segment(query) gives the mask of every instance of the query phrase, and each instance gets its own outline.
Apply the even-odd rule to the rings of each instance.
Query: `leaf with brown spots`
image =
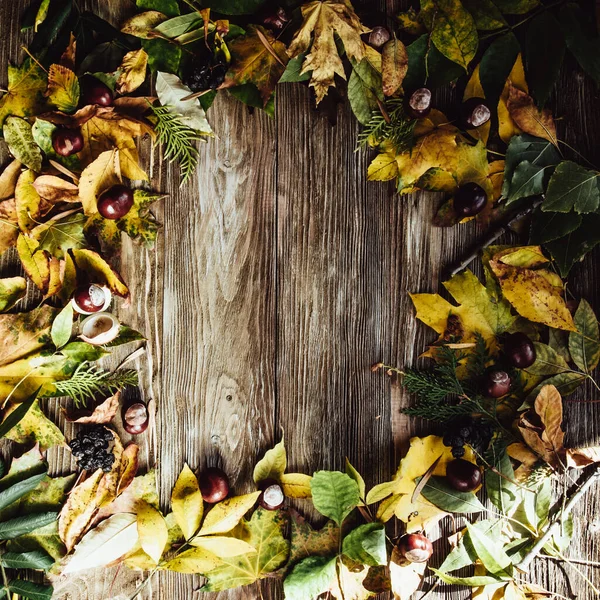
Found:
[[[39,443],[40,450],[44,451],[51,447],[64,444],[65,438],[62,432],[41,410],[37,401],[37,399],[21,420],[6,434],[6,438],[10,439],[19,444],[28,445]],[[17,408],[18,404],[11,404],[7,409],[5,414],[7,415]]]
[[[290,557],[286,568],[289,569],[302,560],[310,556],[328,556],[336,553],[339,546],[340,530],[333,521],[329,520],[321,529],[317,530],[312,527],[301,514],[294,509],[290,509],[291,525],[291,536]]]
[[[553,119],[551,111],[548,109],[539,110],[535,104],[533,98],[508,81],[509,91],[507,105],[508,111],[513,120],[521,130],[534,136],[545,139],[556,145],[558,144],[556,132],[556,126]]]
[[[383,91],[385,96],[393,96],[400,88],[408,70],[408,56],[405,45],[394,36],[394,37],[385,44],[382,51],[382,77]]]
[[[79,102],[80,92],[80,86],[78,78],[72,70],[62,65],[52,64],[48,74],[48,88],[46,94],[50,103],[54,105],[59,110],[65,112],[70,113],[76,110]]]

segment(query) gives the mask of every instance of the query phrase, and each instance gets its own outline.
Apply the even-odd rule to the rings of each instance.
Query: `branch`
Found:
[[[530,564],[534,560],[554,534],[556,530],[560,525],[564,516],[568,515],[571,510],[584,495],[589,488],[597,481],[600,476],[600,463],[596,463],[588,472],[585,480],[573,495],[569,499],[562,510],[558,510],[545,532],[537,541],[524,558],[514,567],[524,572],[528,571]]]

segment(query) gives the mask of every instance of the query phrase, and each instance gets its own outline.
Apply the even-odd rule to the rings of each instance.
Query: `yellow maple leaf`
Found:
[[[345,0],[337,2],[330,0],[316,1],[302,5],[303,24],[297,32],[288,50],[288,55],[293,58],[311,49],[304,59],[302,73],[311,73],[310,85],[315,88],[317,104],[323,99],[330,87],[335,85],[335,74],[346,80],[342,61],[337,51],[335,35],[339,36],[349,59],[359,63],[365,57],[365,45],[360,36],[370,30],[363,26],[349,1]]]
[[[27,58],[19,68],[8,64],[8,91],[0,100],[0,128],[8,116],[27,117],[38,113],[45,103],[44,93],[46,89],[47,81],[46,72],[34,61]]]
[[[117,81],[116,89],[119,94],[128,94],[134,91],[144,83],[146,76],[146,72],[148,60],[148,55],[145,50],[140,49],[127,53],[124,57],[120,69],[121,72]]]

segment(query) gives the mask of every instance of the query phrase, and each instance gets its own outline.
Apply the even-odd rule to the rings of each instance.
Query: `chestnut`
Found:
[[[407,560],[412,563],[424,563],[430,558],[433,552],[433,547],[431,541],[424,535],[420,533],[412,533],[410,534],[406,534],[399,539],[397,546],[397,548],[401,555]]]
[[[90,314],[102,311],[107,309],[110,303],[112,295],[108,288],[93,283],[79,286],[72,295],[72,302],[73,308],[78,312],[82,314]]]
[[[496,369],[492,369],[485,374],[484,381],[483,390],[486,396],[496,399],[506,395],[510,392],[512,380],[506,371]]]
[[[460,492],[469,492],[478,488],[482,480],[482,474],[480,468],[475,464],[463,459],[456,459],[449,462],[446,468],[446,477],[451,487]]]
[[[423,87],[414,91],[407,98],[405,104],[405,110],[408,115],[414,119],[418,119],[426,117],[431,112],[432,94],[431,90],[425,87]]]
[[[205,469],[200,475],[199,480],[200,491],[205,502],[212,504],[218,503],[226,498],[229,493],[230,487],[227,475],[221,469],[214,467]]]
[[[262,23],[265,28],[276,34],[280,33],[290,21],[290,18],[283,7],[277,7],[275,10],[265,13],[262,18]]]
[[[465,129],[471,129],[480,127],[489,121],[491,117],[491,111],[485,100],[486,99],[474,97],[464,102],[461,107],[461,123]]]
[[[268,510],[277,510],[283,506],[285,498],[281,485],[275,479],[265,479],[259,483],[259,489],[263,491],[259,501],[260,506]]]
[[[535,347],[531,339],[526,334],[519,332],[508,335],[505,339],[503,347],[504,353],[509,364],[515,368],[524,369],[529,367],[535,363],[536,359],[536,352]]]
[[[81,102],[83,106],[90,105],[97,105],[105,107],[111,106],[113,102],[113,93],[110,88],[98,79],[92,76],[88,76],[83,79],[82,84]]]
[[[80,130],[64,127],[59,127],[52,133],[52,145],[54,150],[59,156],[66,157],[79,152],[82,150],[84,141],[83,136]]]
[[[147,429],[149,422],[149,415],[146,405],[142,402],[137,402],[128,406],[122,413],[122,417],[124,428],[130,435],[137,435],[143,433]]]
[[[372,47],[376,49],[380,49],[390,40],[391,36],[390,31],[384,26],[379,25],[374,27],[373,27],[371,31],[363,35],[363,39],[365,43]]]
[[[458,188],[453,201],[454,212],[458,217],[462,218],[474,216],[481,212],[486,205],[488,199],[487,194],[483,188],[474,182],[468,182]]]
[[[105,218],[111,220],[116,220],[125,216],[129,211],[133,205],[134,201],[133,191],[125,185],[119,184],[113,186],[101,194],[97,203],[98,212]]]

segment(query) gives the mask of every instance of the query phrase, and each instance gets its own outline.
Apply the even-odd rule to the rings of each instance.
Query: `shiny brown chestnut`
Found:
[[[111,106],[114,98],[113,93],[110,88],[98,79],[91,76],[86,76],[81,83],[81,103],[83,106],[90,105],[97,105],[105,107]]]
[[[496,369],[492,369],[485,374],[484,381],[483,390],[486,396],[496,399],[506,395],[510,392],[512,380],[506,371]]]
[[[220,469],[215,467],[205,469],[200,475],[199,480],[200,491],[205,502],[212,504],[218,503],[227,497],[230,489],[229,480],[225,472]]]
[[[364,41],[370,46],[376,49],[380,49],[391,39],[391,35],[389,30],[384,26],[379,25],[374,27],[373,27],[371,31],[367,33],[363,36]]]
[[[148,428],[149,420],[149,414],[146,405],[141,402],[137,402],[128,406],[124,411],[122,417],[124,428],[130,435],[138,435],[144,432]]]
[[[116,220],[125,216],[133,206],[134,200],[133,191],[125,185],[119,184],[113,186],[102,193],[97,202],[98,211],[102,217],[111,220]]]
[[[52,145],[54,150],[59,156],[66,157],[70,156],[81,151],[84,143],[83,135],[79,129],[75,129],[64,127],[59,127],[52,133]]]
[[[478,488],[482,480],[482,474],[480,468],[469,461],[462,459],[456,459],[449,462],[446,468],[446,477],[450,485],[456,490],[462,492],[469,492]]]
[[[468,182],[459,187],[454,197],[453,204],[454,211],[457,216],[462,218],[474,216],[480,213],[486,205],[488,199],[487,194],[483,188],[474,182]]]
[[[536,360],[536,352],[535,347],[531,339],[526,334],[519,332],[508,335],[505,339],[503,347],[505,356],[510,365],[516,368],[525,369],[534,364]]]
[[[413,533],[411,534],[406,534],[399,539],[397,546],[397,548],[401,555],[407,560],[412,563],[424,563],[430,558],[433,552],[433,547],[431,542],[425,535],[418,533]]]

